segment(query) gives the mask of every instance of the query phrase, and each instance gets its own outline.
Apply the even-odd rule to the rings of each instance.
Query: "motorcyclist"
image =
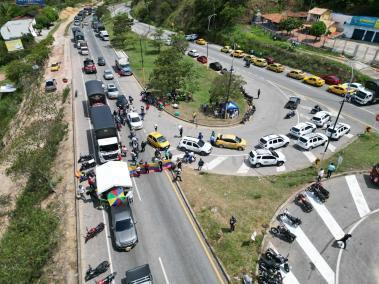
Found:
[[[245,63],[245,67],[248,67],[249,68],[251,63],[250,60],[246,60]]]
[[[316,113],[317,112],[321,111],[321,107],[319,105],[315,105],[313,109]]]

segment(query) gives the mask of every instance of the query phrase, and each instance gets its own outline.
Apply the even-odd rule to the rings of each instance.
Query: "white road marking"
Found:
[[[335,146],[330,143],[329,142],[328,148],[331,152],[335,152],[336,148]]]
[[[300,283],[292,272],[292,271],[287,272],[282,269],[280,269],[280,273],[282,274],[283,280],[283,284],[300,284]],[[279,253],[278,251],[271,242],[269,242],[268,247],[269,247],[277,253]]]
[[[327,283],[331,284],[335,284],[335,274],[328,264],[311,242],[299,226],[295,228],[286,224],[285,225],[292,233],[296,235],[296,240],[300,246],[320,273],[323,276]]]
[[[303,114],[304,113],[300,113],[299,116],[307,120],[310,120],[311,118],[311,116]]]
[[[308,151],[303,151],[302,153],[304,154],[311,163],[313,163],[317,158],[312,152]]]
[[[286,169],[285,165],[281,165],[283,166],[276,167],[276,171],[278,172],[282,172],[286,171]]]
[[[370,209],[366,201],[359,184],[355,175],[350,175],[345,177],[347,183],[351,194],[358,211],[359,214],[361,218],[370,213]]]
[[[161,259],[161,257],[158,258],[160,263],[161,267],[165,280],[166,284],[169,284],[168,278],[164,267],[163,263]]]
[[[106,240],[108,256],[110,265],[110,272],[113,273],[113,266],[112,262],[111,253],[109,242],[111,240],[111,236],[109,235],[108,234],[109,230],[105,230],[105,235],[104,233]],[[105,210],[102,210],[103,222],[105,226],[106,229],[107,227],[106,218],[105,214]]]
[[[135,187],[139,200],[142,201],[138,188],[136,181],[134,177],[132,177],[132,181],[134,182]]]
[[[171,159],[171,161],[172,161],[176,162],[178,158],[181,158],[185,155],[183,154],[179,154],[177,155],[173,155]]]
[[[218,157],[212,160],[212,161],[208,163],[207,162],[205,166],[207,170],[211,170],[216,167],[228,158],[229,157],[221,156],[219,157]]]
[[[348,137],[346,138],[350,139],[355,135],[348,133],[344,135],[346,136],[344,137]]]
[[[302,104],[298,105],[303,109],[310,111],[314,108],[313,107],[301,105]]]
[[[247,165],[247,161],[244,160],[242,163],[242,164],[237,171],[237,174],[245,174],[249,171],[250,167]]]
[[[310,202],[317,212],[333,236],[336,240],[342,238],[345,234],[344,232],[337,222],[331,214],[324,204],[320,203],[314,199],[313,194],[309,192],[306,192],[306,196],[307,195]]]

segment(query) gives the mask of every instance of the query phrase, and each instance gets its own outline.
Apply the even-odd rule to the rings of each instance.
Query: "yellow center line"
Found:
[[[168,174],[166,170],[165,173],[172,187],[172,188],[176,195],[178,200],[190,223],[198,239],[201,244],[204,251],[205,251],[206,255],[210,262],[212,267],[216,274],[218,279],[219,279],[220,283],[225,283],[224,280],[214,262],[214,258],[210,255],[209,251],[205,245],[203,240],[199,232],[197,227],[194,222],[188,211],[188,209],[184,203],[183,198],[179,195],[178,191],[173,183],[171,178]]]

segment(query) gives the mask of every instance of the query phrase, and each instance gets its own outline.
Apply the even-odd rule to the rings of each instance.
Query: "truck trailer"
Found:
[[[124,51],[118,50],[116,50],[115,53],[116,53],[116,57],[115,64],[118,70],[119,75],[124,76],[129,76],[133,75],[133,73],[130,65],[128,56],[127,55]]]

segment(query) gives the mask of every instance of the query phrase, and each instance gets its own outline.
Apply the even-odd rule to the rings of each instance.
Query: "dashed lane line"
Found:
[[[334,145],[330,144],[329,143],[328,148],[331,152],[335,152],[336,148]]]
[[[219,165],[227,159],[229,157],[221,156],[219,157],[218,157],[207,163],[206,163],[205,167],[207,170],[211,170],[218,166]]]
[[[311,163],[313,163],[317,158],[312,152],[308,151],[303,151],[302,153],[304,154]]]
[[[370,213],[370,209],[363,194],[359,184],[355,175],[350,175],[345,177],[349,189],[359,214],[361,218],[365,216]]]
[[[165,279],[165,283],[168,284],[169,284],[169,281],[164,267],[163,263],[161,259],[161,257],[158,258],[163,274],[163,275]]]

